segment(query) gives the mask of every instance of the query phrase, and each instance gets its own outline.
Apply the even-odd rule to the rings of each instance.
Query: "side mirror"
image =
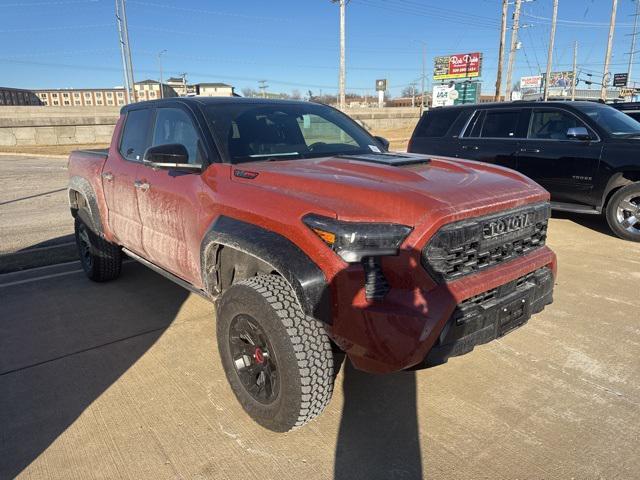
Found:
[[[585,127],[573,127],[568,129],[566,135],[568,139],[583,140],[590,140],[591,138],[588,131]]]
[[[390,143],[386,138],[379,136],[374,136],[374,137],[383,147],[384,151],[388,151],[389,149]]]
[[[149,147],[145,152],[143,162],[144,164],[153,168],[166,169],[183,169],[196,171],[201,169],[201,165],[188,163],[189,154],[185,146],[181,144],[166,144]]]

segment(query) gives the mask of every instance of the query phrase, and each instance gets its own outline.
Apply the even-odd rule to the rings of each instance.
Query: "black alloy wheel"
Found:
[[[231,321],[229,332],[229,349],[232,356],[235,369],[243,386],[253,399],[263,404],[270,404],[274,402],[278,395],[280,388],[280,380],[275,353],[269,341],[265,332],[259,325],[254,318],[246,314],[240,314]]]

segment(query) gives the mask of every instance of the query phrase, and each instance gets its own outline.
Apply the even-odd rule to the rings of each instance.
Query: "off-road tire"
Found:
[[[640,182],[636,182],[619,189],[610,199],[606,207],[606,216],[608,224],[615,235],[623,239],[640,242],[640,231],[638,228],[632,229],[633,231],[628,230],[622,225],[618,216],[618,208],[625,199],[632,197],[636,199],[640,199]],[[640,205],[639,201],[635,200],[636,204]],[[636,217],[640,220],[640,216]]]
[[[315,418],[322,412],[331,399],[334,381],[334,360],[330,341],[321,322],[305,315],[288,283],[278,275],[259,275],[234,284],[223,293],[217,303],[217,337],[219,352],[228,381],[241,406],[259,425],[276,432],[285,432],[303,425]],[[273,351],[279,384],[276,398],[269,404],[259,402],[247,389],[240,378],[232,355],[231,336],[232,321],[241,317],[251,317],[263,331]]]
[[[75,222],[75,238],[81,264],[88,278],[97,282],[105,282],[115,279],[121,274],[122,254],[120,247],[107,241],[97,234],[90,228],[76,215]]]

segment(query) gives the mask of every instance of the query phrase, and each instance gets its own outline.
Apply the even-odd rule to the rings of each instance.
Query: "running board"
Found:
[[[214,301],[217,296],[212,296],[203,290],[197,288],[188,282],[158,266],[152,263],[135,253],[123,247],[122,251],[128,256],[154,271],[159,274],[191,292],[196,294],[209,301]]]
[[[592,214],[596,215],[601,214],[601,210],[597,209],[598,208],[582,205],[569,203],[557,202],[551,202],[551,207],[553,210],[570,212],[577,213],[588,214]]]

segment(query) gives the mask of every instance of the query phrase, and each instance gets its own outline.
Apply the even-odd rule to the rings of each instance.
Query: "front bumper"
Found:
[[[392,288],[382,302],[367,302],[362,287],[363,283],[362,272],[346,271],[336,280],[334,320],[329,329],[331,337],[348,355],[356,368],[373,373],[387,373],[414,368],[422,368],[444,362],[449,358],[472,350],[475,346],[496,338],[521,325],[551,302],[556,268],[556,255],[546,245],[527,255],[454,281],[426,288],[413,287],[407,282],[405,288]],[[526,310],[519,314],[514,301],[526,300]],[[513,319],[497,313],[500,307],[506,308]],[[493,297],[475,298],[485,295],[493,291]],[[470,307],[474,298],[477,305]]]
[[[436,345],[431,349],[424,362],[416,368],[430,367],[444,363],[451,357],[462,355],[471,351],[477,345],[481,345],[504,335],[526,323],[532,315],[543,310],[545,306],[552,303],[554,278],[551,270],[546,266],[524,276],[464,301],[459,304],[439,336]]]

